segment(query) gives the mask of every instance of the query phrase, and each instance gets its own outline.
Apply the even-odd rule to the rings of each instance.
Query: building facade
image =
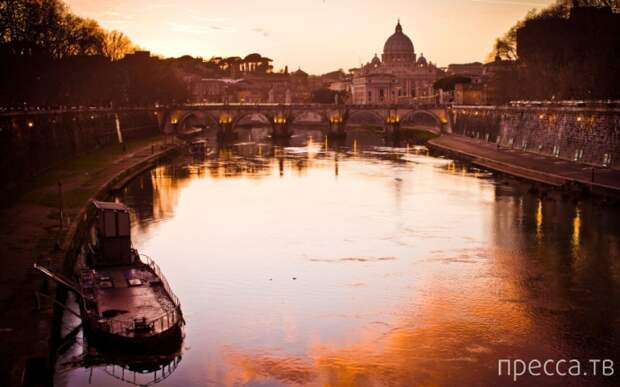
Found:
[[[382,104],[428,102],[436,102],[438,97],[433,88],[433,84],[444,73],[432,63],[428,61],[422,54],[418,57],[414,50],[414,46],[410,38],[404,34],[400,22],[398,22],[394,33],[386,40],[381,60],[376,54],[370,62],[358,69],[353,69],[353,77],[351,86],[352,100],[353,104]]]

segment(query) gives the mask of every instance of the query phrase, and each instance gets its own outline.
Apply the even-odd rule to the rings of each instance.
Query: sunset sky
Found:
[[[485,60],[497,36],[501,35],[532,8],[541,9],[554,0],[263,0],[259,1],[247,0],[228,1],[214,0],[65,0],[73,12],[81,16],[95,19],[105,28],[119,30],[127,34],[136,44],[156,54],[167,56],[179,56],[187,54],[207,58],[214,56],[244,56],[255,51],[273,59],[276,70],[287,64],[292,71],[300,67],[308,72],[318,74],[341,68],[348,69],[370,60],[375,53],[381,54],[385,40],[393,31],[399,17],[404,31],[413,41],[416,53],[423,53],[428,59],[442,67],[451,64]]]

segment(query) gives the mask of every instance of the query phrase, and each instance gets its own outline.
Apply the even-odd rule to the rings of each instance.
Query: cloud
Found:
[[[214,25],[199,24],[195,23],[191,24],[187,23],[167,22],[166,24],[168,25],[171,31],[176,32],[193,35],[206,35],[211,33],[214,31],[233,31],[232,27],[219,25],[212,24]]]
[[[101,14],[101,18],[98,20],[104,25],[109,26],[113,28],[124,28],[128,26],[131,21],[135,20],[133,16],[125,13],[121,13],[112,11],[106,11]]]
[[[268,30],[263,28],[257,27],[255,28],[253,28],[252,31],[260,34],[265,37],[266,37],[270,36],[271,32]]]
[[[133,17],[127,14],[122,13],[113,11],[105,11],[101,13],[101,16],[114,18],[123,19],[133,19]]]
[[[227,17],[209,17],[194,15],[192,15],[191,18],[198,21],[209,22],[227,22],[231,20],[231,18]]]
[[[176,4],[172,3],[156,3],[154,4],[150,4],[146,7],[153,9],[161,9],[174,8]]]
[[[107,28],[114,29],[125,29],[131,25],[129,24],[131,24],[129,20],[119,20],[101,19],[100,21],[101,25]]]
[[[203,35],[209,33],[209,26],[196,25],[185,23],[168,22],[166,23],[172,31],[182,33],[196,35]]]

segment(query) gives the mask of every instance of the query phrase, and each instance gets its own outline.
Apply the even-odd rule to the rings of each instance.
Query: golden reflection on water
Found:
[[[580,257],[580,244],[581,222],[581,211],[579,207],[575,207],[575,214],[572,223],[571,249],[572,254],[574,259],[578,260]]]
[[[543,235],[543,228],[542,230],[543,222],[543,213],[542,200],[538,199],[537,203],[536,218],[536,238],[539,242],[542,241]]]
[[[532,334],[536,327],[523,308],[510,303],[495,305],[494,296],[489,294],[488,289],[479,288],[465,298],[458,294],[459,289],[448,289],[439,284],[431,285],[428,296],[420,303],[405,307],[393,321],[368,321],[354,336],[350,343],[336,344],[315,339],[309,345],[308,353],[304,356],[265,352],[243,352],[233,348],[227,352],[227,361],[235,365],[225,380],[248,382],[261,378],[276,380],[287,384],[296,383],[307,385],[338,386],[409,385],[475,385],[481,380],[492,380],[496,375],[495,365],[497,353],[510,346],[527,346],[522,338]],[[508,299],[519,298],[519,289],[507,285],[495,290]],[[476,253],[492,254],[485,251]]]
[[[295,147],[259,146],[247,155],[237,148],[224,149],[205,161],[179,160],[152,170],[143,184],[128,187],[126,202],[134,208],[152,203],[152,215],[139,215],[134,228],[134,245],[157,260],[182,302],[187,322],[186,349],[181,369],[169,378],[173,385],[196,385],[427,386],[494,385],[511,384],[511,379],[497,379],[497,358],[555,358],[580,355],[592,350],[580,340],[571,341],[571,336],[589,337],[592,328],[574,323],[592,314],[575,298],[569,272],[559,272],[568,257],[582,246],[582,260],[592,260],[579,206],[572,220],[574,205],[546,204],[544,222],[542,199],[519,193],[482,173],[450,160],[425,156],[426,150],[408,146],[399,150],[360,147],[355,140],[338,153],[319,140]],[[616,287],[615,277],[596,272],[581,277]],[[592,270],[611,270],[601,265],[583,265]],[[590,282],[579,285],[599,294]],[[606,237],[617,245],[613,232]]]

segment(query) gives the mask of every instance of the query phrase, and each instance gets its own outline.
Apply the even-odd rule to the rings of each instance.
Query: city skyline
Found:
[[[384,41],[392,32],[399,18],[404,32],[412,39],[416,53],[422,54],[439,66],[485,60],[492,48],[494,41],[533,8],[540,9],[552,4],[553,0],[459,0],[455,1],[393,0],[386,2],[344,0],[339,2],[314,0],[300,2],[293,7],[285,0],[268,0],[259,4],[247,3],[240,7],[238,3],[186,1],[180,2],[114,1],[99,3],[82,0],[67,0],[67,4],[75,14],[97,20],[106,29],[122,31],[138,46],[155,54],[172,57],[187,55],[206,58],[217,56],[244,56],[255,51],[272,58],[276,70],[287,66],[292,70],[301,68],[310,73],[318,74],[342,68],[346,70],[369,61],[375,53],[381,55]],[[298,22],[301,15],[308,23],[306,28]],[[375,19],[367,24],[369,14]]]

